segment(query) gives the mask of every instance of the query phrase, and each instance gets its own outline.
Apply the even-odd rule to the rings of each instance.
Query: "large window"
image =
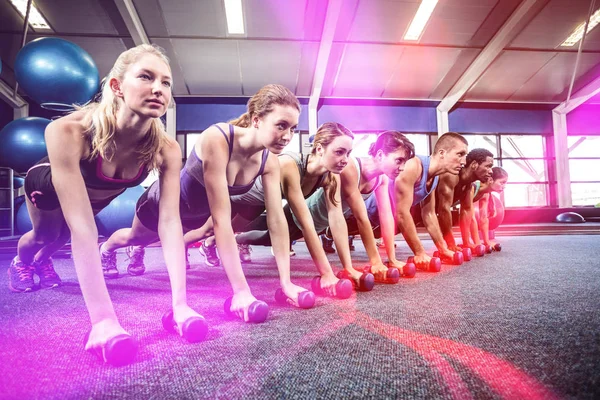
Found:
[[[548,194],[549,184],[547,176],[547,161],[544,154],[545,144],[544,136],[538,135],[514,135],[494,134],[480,135],[464,134],[469,144],[469,150],[476,148],[483,148],[488,150],[494,155],[495,165],[503,168],[509,173],[509,180],[501,197],[506,207],[539,207],[548,205]]]
[[[356,133],[353,145],[352,155],[359,157],[368,157],[368,151],[372,143],[374,143],[380,133]],[[429,155],[430,153],[429,140],[430,134],[404,134],[407,138],[415,147],[415,153],[419,155]]]
[[[600,137],[596,136],[568,136],[569,158],[569,165],[571,184],[572,204],[576,206],[595,205],[600,203]]]

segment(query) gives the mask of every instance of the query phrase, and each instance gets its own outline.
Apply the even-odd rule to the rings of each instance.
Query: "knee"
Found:
[[[60,232],[38,232],[34,231],[33,235],[32,240],[35,244],[41,246],[45,246],[53,243],[58,240],[60,236]]]

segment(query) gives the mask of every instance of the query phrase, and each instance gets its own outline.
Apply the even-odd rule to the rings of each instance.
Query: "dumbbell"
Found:
[[[340,279],[336,285],[336,297],[340,299],[346,299],[351,296],[353,291],[353,287],[352,282],[348,279]],[[311,282],[311,287],[313,292],[317,295],[323,295],[324,293],[320,285],[321,276],[315,276]]]
[[[268,306],[264,301],[257,300],[252,303],[248,309],[249,322],[260,323],[264,322],[267,318],[269,310]],[[237,315],[231,312],[232,296],[226,299],[224,306],[224,310],[226,314],[231,317],[237,317]]]
[[[182,337],[190,343],[196,343],[202,341],[205,337],[208,331],[208,325],[205,319],[200,316],[192,316],[185,320],[182,326]],[[162,316],[162,324],[164,329],[169,332],[177,334],[176,323],[174,319],[173,311],[171,309]]]
[[[375,281],[374,275],[368,272],[363,272],[359,280],[358,285],[355,284],[355,281],[351,278],[349,273],[345,270],[340,270],[337,274],[338,279],[347,279],[351,281],[355,287],[357,286],[357,290],[362,291],[370,291],[373,289]]]
[[[383,282],[385,283],[396,284],[400,279],[400,272],[397,268],[388,266],[388,267],[385,278]],[[363,268],[363,272],[373,274],[373,276],[375,276],[371,271],[371,266],[366,266]]]
[[[452,260],[452,264],[455,265],[462,265],[465,259],[462,251],[457,251],[453,253],[455,254],[454,255]],[[439,251],[436,250],[433,255],[435,257],[440,257],[440,255]]]
[[[414,263],[406,263],[404,267],[402,269],[400,276],[406,278],[412,278],[415,276],[416,272],[416,267]],[[389,262],[387,264],[388,268],[393,268]]]
[[[441,269],[441,261],[439,257],[434,256],[430,261],[429,265],[427,269],[428,271],[433,272],[439,272]],[[407,264],[412,264],[416,266],[414,262],[414,256],[410,256],[407,260]]]
[[[493,251],[493,249],[491,245],[485,245],[485,253],[487,254],[491,254]]]
[[[315,303],[315,294],[309,290],[298,293],[298,303],[299,307],[305,309],[309,309],[313,307]],[[278,288],[275,293],[275,299],[277,303],[283,305],[288,304],[288,297],[281,288]]]
[[[502,246],[498,243],[496,243],[493,248],[496,251],[500,252],[502,250]]]
[[[104,346],[104,357],[102,347],[96,347],[88,350],[97,357],[101,362],[105,362],[113,366],[123,366],[132,363],[138,351],[138,343],[130,334],[120,334],[109,339]],[[84,338],[84,348],[88,341],[91,331],[89,331]]]
[[[475,246],[474,253],[475,256],[479,257],[483,257],[486,253],[486,246],[482,244]]]

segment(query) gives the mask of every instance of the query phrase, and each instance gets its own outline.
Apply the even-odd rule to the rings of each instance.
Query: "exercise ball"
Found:
[[[83,104],[90,100],[98,91],[100,80],[98,70],[92,58],[87,52],[77,45],[64,39],[45,37],[31,41],[22,48],[17,55],[15,63],[15,73],[16,79],[26,93],[37,102],[42,105],[46,103],[57,103],[65,105]]]
[[[565,213],[558,214],[555,219],[555,222],[562,223],[584,223],[585,219],[579,214],[574,212],[563,212]]]
[[[500,199],[492,194],[490,194],[490,199],[489,204],[493,202],[493,206],[496,211],[495,216],[489,219],[489,230],[494,230],[499,227],[499,225],[503,222],[505,214],[504,206]]]
[[[15,209],[18,202],[18,208],[16,212],[15,225],[15,233],[22,235],[32,230],[33,229],[31,221],[25,201],[24,196],[18,196],[23,199],[21,199],[17,202],[15,198]]]
[[[0,132],[0,166],[4,166],[9,167],[18,172],[25,172],[38,161],[47,155],[47,151],[44,136],[44,132],[46,127],[51,121],[47,119],[38,117],[27,117],[15,120],[6,125]]]
[[[140,185],[135,187],[126,189],[122,194],[117,197],[106,207],[102,211],[96,215],[96,222],[99,234],[105,236],[109,236],[120,228],[131,228],[135,213],[137,200],[144,192],[144,188]]]
[[[502,222],[504,218],[504,207],[500,199],[494,195],[490,194],[490,198],[488,202],[488,216],[492,215],[495,208],[495,216],[488,218],[489,223],[488,227],[489,231],[496,229]],[[479,227],[481,226],[480,218],[479,201],[473,204],[474,216],[477,222]]]
[[[16,189],[14,190],[21,188],[24,184],[24,178],[19,176],[14,176],[13,179],[13,189]]]

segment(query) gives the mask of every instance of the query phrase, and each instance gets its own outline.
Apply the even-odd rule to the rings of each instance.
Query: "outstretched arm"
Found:
[[[300,177],[296,164],[293,159],[287,156],[279,156],[279,161],[281,169],[281,177],[283,193],[294,215],[298,221],[305,241],[312,258],[321,276],[326,276],[333,277],[333,272],[326,255],[322,247],[311,216],[302,192]]]
[[[163,250],[163,254],[169,275],[173,296],[173,308],[177,315],[177,309],[187,305],[186,298],[186,280],[183,233],[179,210],[180,190],[181,151],[177,142],[169,138],[166,145],[161,150],[162,163],[159,178],[160,197],[159,206],[158,233]]]
[[[195,150],[203,161],[205,186],[213,221],[217,247],[224,268],[233,290],[234,294],[231,311],[241,317],[243,312],[244,321],[248,321],[247,311],[249,306],[254,300],[242,269],[236,242],[231,223],[231,205],[228,192],[228,183],[226,174],[229,157],[228,145],[216,127],[211,127],[202,134],[195,146]]]
[[[405,264],[399,262],[396,257],[395,250],[395,242],[394,238],[396,233],[396,227],[394,217],[391,206],[389,191],[389,184],[392,184],[387,176],[382,176],[382,181],[375,191],[379,221],[381,233],[389,263],[395,267],[400,268]]]
[[[91,205],[84,181],[80,171],[79,163],[84,155],[84,138],[83,133],[78,124],[60,119],[48,125],[45,132],[45,139],[52,171],[52,182],[55,188],[65,220],[71,232],[71,242],[75,268],[85,303],[88,310],[93,327],[86,348],[95,347],[103,344],[106,340],[115,335],[124,332],[119,324],[107,289],[102,271],[98,249],[98,234]]]
[[[423,170],[420,160],[416,157],[407,161],[405,168],[395,180],[392,184],[394,184],[394,199],[396,206],[396,211],[395,220],[407,243],[410,248],[417,257],[421,257],[426,255],[425,250],[418,236],[416,226],[410,212],[414,197],[414,186],[422,174],[427,172]],[[385,218],[384,215],[379,218]]]
[[[447,173],[440,176],[438,186],[435,193],[438,206],[438,217],[440,229],[444,239],[449,249],[456,252],[458,249],[452,231],[452,219],[451,210],[454,193],[454,189],[458,181],[458,176]],[[441,251],[440,247],[437,248]],[[436,241],[436,247],[438,244]]]
[[[342,212],[341,204],[340,185],[340,179],[336,177],[336,190],[334,198],[335,200],[335,204],[330,197],[330,188],[328,187],[324,188],[324,193],[328,215],[328,220],[332,236],[341,262],[344,269],[354,271],[350,254],[348,239],[348,231],[346,222]]]
[[[281,286],[285,287],[291,283],[290,278],[290,260],[289,255],[290,241],[288,225],[283,211],[280,187],[280,168],[277,160],[277,156],[273,154],[269,154],[262,180],[265,193],[265,202],[267,213],[267,222],[273,250],[279,272]]]
[[[369,220],[367,210],[359,189],[359,183],[360,177],[355,164],[351,162],[344,169],[340,175],[342,195],[356,219],[360,235],[368,256],[370,264],[373,268],[376,273],[379,269],[387,270],[383,264],[375,243],[375,239],[373,233],[373,229]]]
[[[462,239],[463,247],[471,247],[471,241],[470,228],[472,223],[473,217],[473,203],[474,189],[471,185],[464,193],[461,198],[460,204],[460,208],[459,221]]]

